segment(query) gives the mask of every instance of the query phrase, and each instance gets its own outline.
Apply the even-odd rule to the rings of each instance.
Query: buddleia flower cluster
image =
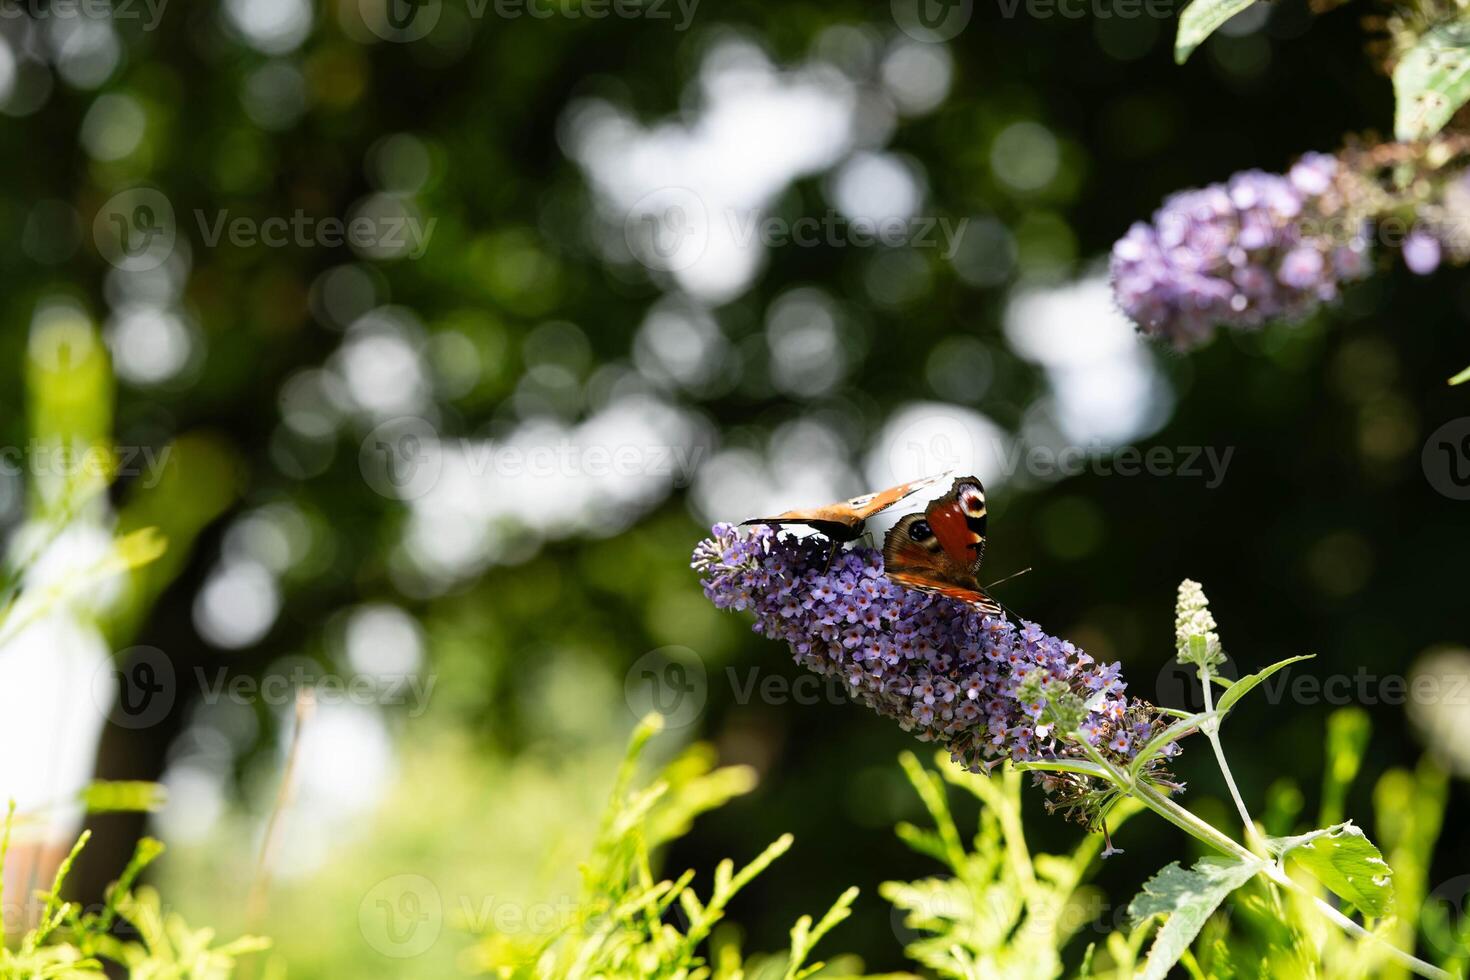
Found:
[[[1315,153],[1304,156],[1284,176],[1253,169],[1235,174],[1226,182],[1172,195],[1147,223],[1137,222],[1113,248],[1110,267],[1117,303],[1145,334],[1168,341],[1180,350],[1208,341],[1217,326],[1256,328],[1274,319],[1299,319],[1338,297],[1343,284],[1368,275],[1371,255],[1366,227],[1352,201],[1361,181],[1330,155]]]
[[[1048,634],[1034,622],[1015,626],[1003,618],[983,616],[969,604],[907,589],[885,577],[881,553],[861,547],[839,552],[828,564],[829,548],[819,539],[800,539],[761,525],[745,533],[723,522],[694,551],[692,567],[700,574],[705,594],[718,608],[753,612],[755,632],[787,643],[798,665],[840,681],[853,698],[924,740],[946,745],[955,762],[975,772],[1008,759],[1019,762],[1079,757],[1081,738],[1106,758],[1125,765],[1163,726],[1156,708],[1126,696],[1119,663],[1101,664],[1070,642]],[[1092,789],[1073,777],[1046,776],[1042,781],[1068,812]],[[1074,814],[1089,824],[1097,817],[1098,807],[1081,806]],[[1162,755],[1178,752],[1173,744]]]
[[[1175,632],[1177,653],[1181,663],[1195,663],[1211,669],[1226,661],[1216,623],[1201,584],[1186,578],[1180,584],[1177,595]]]

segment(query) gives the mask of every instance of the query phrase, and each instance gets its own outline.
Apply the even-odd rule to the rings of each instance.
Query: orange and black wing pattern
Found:
[[[813,528],[833,542],[855,541],[862,534],[867,519],[889,508],[910,495],[930,486],[943,476],[938,476],[905,483],[880,491],[861,495],[847,500],[817,508],[791,510],[775,516],[749,519],[741,524],[803,525]]]
[[[1001,616],[1004,609],[979,586],[976,576],[984,553],[986,512],[983,487],[974,476],[955,480],[950,492],[930,503],[924,514],[905,515],[889,532],[885,539],[883,551],[887,576],[905,587],[944,596],[974,605],[986,615]]]
[[[978,575],[985,548],[987,525],[987,509],[984,488],[978,478],[971,476],[955,479],[949,492],[927,505],[924,515],[945,553],[955,562],[968,567],[972,575]]]

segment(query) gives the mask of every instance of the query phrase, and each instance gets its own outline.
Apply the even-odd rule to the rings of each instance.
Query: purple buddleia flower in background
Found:
[[[1110,267],[1117,302],[1145,334],[1165,339],[1181,350],[1208,341],[1217,326],[1256,328],[1273,319],[1298,319],[1337,297],[1343,283],[1365,277],[1370,268],[1368,244],[1361,221],[1346,218],[1340,186],[1341,168],[1334,156],[1308,153],[1285,176],[1255,170],[1236,173],[1227,182],[1173,195],[1154,215],[1151,223],[1136,223],[1113,247]]]
[[[1102,755],[1124,765],[1162,726],[1157,709],[1126,696],[1119,664],[1097,664],[1089,655],[1029,622],[1019,629],[1001,618],[985,617],[968,604],[903,588],[885,577],[881,553],[866,547],[839,552],[828,567],[828,545],[820,539],[798,539],[762,525],[745,534],[723,522],[695,550],[691,566],[700,573],[706,596],[719,608],[754,612],[754,631],[788,644],[798,664],[823,675],[840,678],[853,698],[923,739],[945,745],[956,762],[976,772],[1003,760],[1030,761],[1081,756],[1078,745],[1058,736],[1046,700],[1035,693],[1044,684],[1051,695],[1061,690],[1085,707],[1074,738],[1084,738]],[[1062,787],[1063,780],[1048,775],[1048,788]]]
[[[1442,253],[1441,243],[1434,235],[1423,229],[1415,229],[1403,243],[1402,252],[1406,266],[1417,275],[1428,275],[1434,272],[1440,264]]]
[[[1427,180],[1418,182],[1417,186],[1428,187],[1427,192],[1409,207],[1400,208],[1396,214],[1384,220],[1384,232],[1391,230],[1402,239],[1401,252],[1406,267],[1417,276],[1429,276],[1443,264],[1464,265],[1470,262],[1470,170],[1462,169],[1441,182]],[[1412,210],[1412,220],[1405,216]]]

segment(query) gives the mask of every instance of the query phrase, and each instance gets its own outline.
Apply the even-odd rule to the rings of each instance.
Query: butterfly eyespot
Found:
[[[968,515],[975,517],[984,515],[986,510],[986,502],[983,493],[972,489],[961,496],[961,504]]]
[[[925,541],[933,536],[933,532],[929,525],[926,521],[921,520],[913,522],[909,527],[908,531],[910,538],[915,541]]]

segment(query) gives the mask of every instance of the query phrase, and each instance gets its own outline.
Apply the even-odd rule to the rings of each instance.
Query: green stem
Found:
[[[1388,956],[1418,975],[1433,980],[1453,980],[1453,975],[1399,949],[1376,934],[1369,931],[1291,878],[1274,863],[1266,862],[1248,849],[1142,781],[1137,781],[1129,789],[1134,797],[1167,820],[1198,839],[1241,861],[1262,862],[1261,873],[1275,883],[1311,900],[1314,907],[1338,927],[1358,939],[1372,941],[1380,945]]]
[[[1104,756],[1083,737],[1074,741],[1097,771],[1096,777],[1109,782],[1193,837],[1242,862],[1256,866],[1257,872],[1278,885],[1311,899],[1315,908],[1341,929],[1360,940],[1370,940],[1380,945],[1388,956],[1411,971],[1430,980],[1453,980],[1451,974],[1405,952],[1360,925],[1292,879],[1278,864],[1255,852],[1170,799],[1138,773],[1121,769]],[[1209,668],[1200,662],[1200,676],[1204,687],[1205,711],[1200,728],[1208,739],[1241,819],[1248,840],[1260,845],[1260,835],[1245,805],[1225,758],[1218,735],[1220,719],[1216,717]],[[1077,760],[1070,760],[1075,772],[1083,769]],[[1058,769],[1070,767],[1056,764]]]
[[[1230,856],[1245,861],[1261,861],[1260,857],[1215,827],[1162,794],[1144,782],[1134,783],[1131,791],[1134,796],[1165,819],[1196,838]]]
[[[1034,872],[1034,865],[1026,843],[1020,815],[1019,774],[1007,774],[1004,778],[1004,805],[999,808],[998,814],[1007,852],[1028,904],[1036,904],[1040,899]]]
[[[1318,896],[1314,895],[1282,873],[1280,884],[1310,899],[1319,912],[1346,932],[1358,939],[1371,941],[1379,945],[1388,956],[1406,968],[1419,975],[1434,980],[1455,980],[1452,974],[1411,955],[1374,933],[1369,931]]]
[[[1258,837],[1254,823],[1244,803],[1224,754],[1223,747],[1219,739],[1220,718],[1207,718],[1201,725],[1201,730],[1211,746],[1218,765],[1241,820],[1248,841],[1255,842]],[[1206,716],[1213,716],[1215,711],[1209,668],[1205,662],[1201,662],[1200,669]]]
[[[1013,764],[1017,772],[1037,771],[1042,772],[1054,772],[1078,774],[1106,780],[1112,780],[1111,772],[1090,762],[1069,758],[1064,760],[1052,761],[1027,761]]]

